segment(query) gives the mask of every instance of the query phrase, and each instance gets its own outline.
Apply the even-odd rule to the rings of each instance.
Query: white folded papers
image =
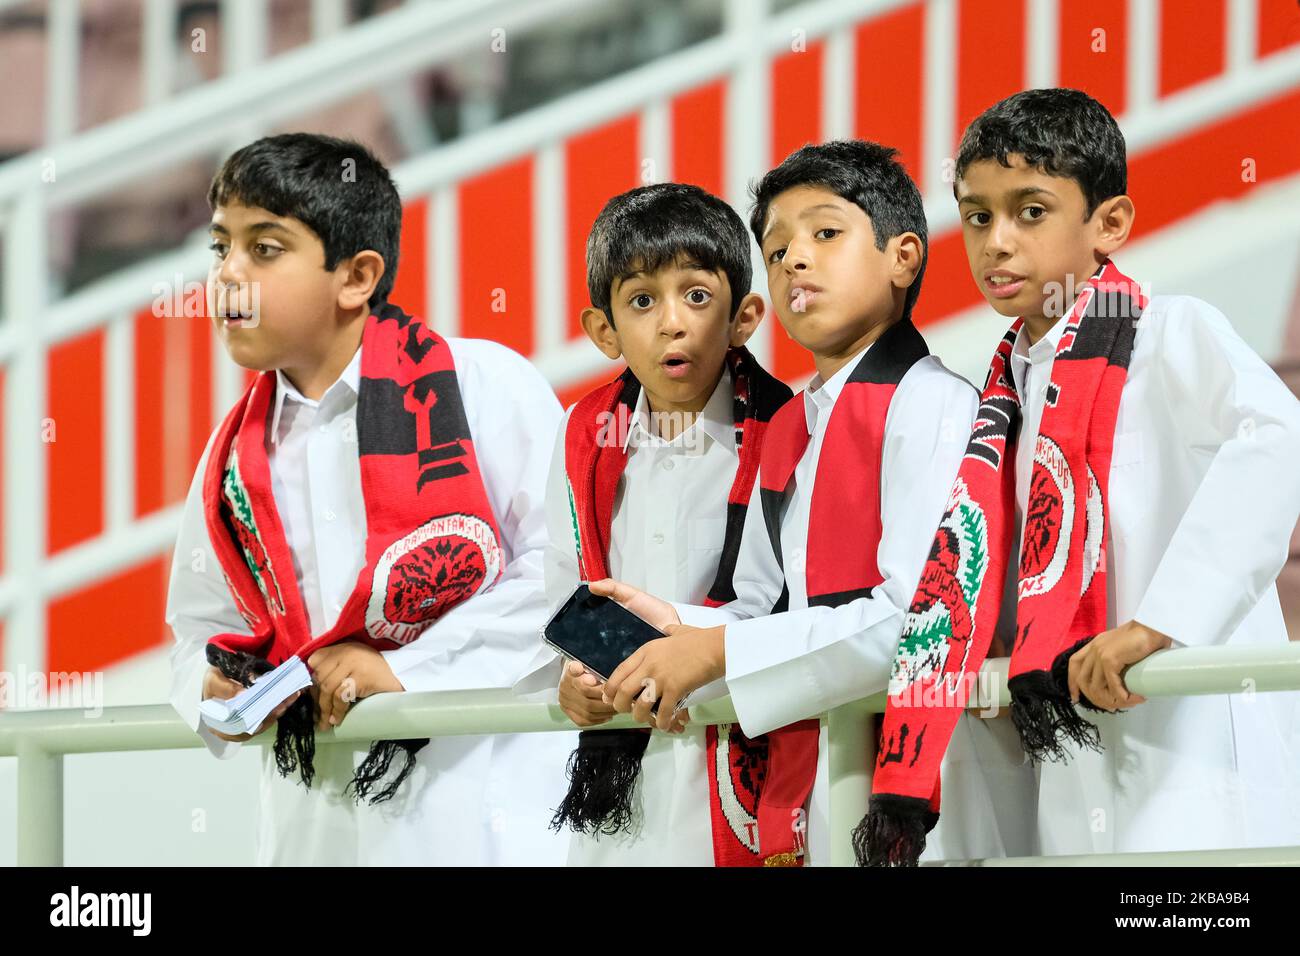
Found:
[[[295,692],[312,684],[311,675],[304,661],[296,655],[290,657],[279,666],[256,679],[252,685],[231,698],[223,700],[212,698],[201,701],[199,707],[203,722],[211,728],[229,736],[255,732],[274,709]]]

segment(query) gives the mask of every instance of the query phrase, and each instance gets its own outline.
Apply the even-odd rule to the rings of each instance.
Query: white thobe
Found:
[[[315,752],[316,779],[311,790],[277,773],[269,744],[264,749],[257,860],[269,864],[559,864],[567,845],[546,828],[552,810],[564,793],[563,763],[577,736],[571,732],[434,738],[419,752],[415,769],[392,800],[377,807],[359,806],[341,792],[369,748],[369,743],[324,745]],[[506,687],[532,654],[546,610],[541,567],[546,528],[541,507],[550,443],[562,412],[553,392],[532,364],[503,346],[486,340],[448,339],[487,497],[500,530],[505,572],[495,585],[444,614],[409,645],[382,653],[407,691]],[[364,564],[366,521],[356,440],[356,412],[361,350],[318,402],[307,399],[280,373],[267,440],[272,490],[294,560],[294,570],[314,635],[332,628]],[[206,533],[201,486],[211,439],[187,497],[174,557],[166,616],[174,632],[172,704],[216,756],[229,757],[241,746],[213,737],[198,715],[208,638],[224,632],[246,633]]]
[[[629,457],[617,488],[611,527],[608,566],[613,577],[662,598],[697,603],[704,601],[716,575],[725,535],[727,502],[738,464],[734,424],[734,390],[727,369],[695,423],[669,442],[652,430],[645,390],[641,391],[623,442]],[[569,865],[713,866],[705,728],[690,724],[684,733],[671,735],[652,730],[634,792],[635,818],[631,830],[613,836],[573,834]],[[547,487],[546,508],[549,538],[545,554],[546,591],[553,608],[566,599],[580,580],[565,477],[564,427],[557,435]],[[555,652],[543,644],[528,674],[517,683],[516,692],[538,699],[554,699],[563,664]]]
[[[750,735],[760,734],[885,690],[905,614],[917,586],[967,442],[978,403],[976,390],[931,355],[917,362],[900,380],[888,409],[881,460],[880,513],[882,528],[875,557],[883,580],[870,595],[833,608],[808,606],[805,561],[813,482],[831,412],[853,370],[868,352],[864,350],[825,382],[817,375],[797,400],[803,402],[810,440],[787,489],[779,527],[784,573],[770,544],[757,492],[750,505],[735,578],[736,600],[718,609],[676,605],[683,623],[704,627],[725,624],[726,684],[743,730]],[[1010,722],[962,715],[943,766],[945,795],[959,811],[946,815],[930,835],[925,859],[1002,855],[1005,851],[995,818],[1001,771],[1022,777],[1019,757],[1004,768]],[[822,726],[816,780],[808,803],[807,863],[829,863],[829,787],[826,726]],[[785,582],[789,590],[789,611],[769,615]],[[985,762],[997,769],[993,776],[976,768]]]
[[[1262,360],[1244,344],[1218,309],[1189,296],[1155,296],[1141,316],[1118,412],[1109,484],[1107,564],[1110,628],[1133,619],[1187,646],[1281,644],[1288,639],[1273,581],[1284,564],[1300,506],[1300,404]],[[1152,698],[1120,715],[1081,713],[1101,730],[1101,754],[1072,747],[1069,764],[1045,763],[1039,769],[1036,836],[1045,855],[1291,845],[1300,844],[1300,692]],[[1062,322],[1031,347],[1023,330],[1014,345],[1012,367],[1023,408],[1017,447],[1017,508],[1025,514],[1032,460]]]

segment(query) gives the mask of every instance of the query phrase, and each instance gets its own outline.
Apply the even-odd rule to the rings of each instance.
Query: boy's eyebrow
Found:
[[[611,285],[621,285],[640,277],[646,277],[652,274],[651,270],[638,269],[616,275]],[[692,260],[679,264],[683,271],[699,271],[713,276],[717,270],[710,270],[697,261]]]
[[[1025,186],[1012,191],[1009,195],[1014,199],[1020,199],[1037,194],[1042,194],[1056,199],[1055,194],[1050,190],[1040,186]],[[968,203],[979,205],[989,205],[988,201],[985,197],[975,194],[970,194],[959,198],[959,204]]]
[[[803,219],[808,218],[811,214],[822,211],[829,211],[839,213],[843,213],[843,208],[836,204],[827,202],[817,204],[804,209],[798,214],[797,219]],[[775,225],[775,218],[771,217],[763,234],[763,241],[765,241]]]
[[[286,225],[278,221],[269,220],[256,223],[249,227],[248,232],[255,234],[271,231],[277,231],[291,237],[294,233]],[[210,223],[208,232],[217,232],[229,235],[229,229],[219,223]]]

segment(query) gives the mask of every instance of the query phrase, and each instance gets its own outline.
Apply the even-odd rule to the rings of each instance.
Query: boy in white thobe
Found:
[[[750,224],[768,262],[768,289],[785,329],[814,355],[819,374],[782,414],[793,411],[808,440],[789,476],[754,492],[735,578],[736,600],[717,608],[670,605],[621,582],[596,585],[670,633],[668,638],[648,644],[610,678],[608,694],[618,708],[649,720],[649,702],[635,696],[645,678],[654,678],[661,698],[672,700],[723,676],[743,729],[753,735],[825,712],[883,689],[908,600],[917,582],[974,414],[977,394],[931,355],[908,318],[919,291],[925,253],[925,223],[918,192],[889,150],[869,143],[832,143],[803,148],[762,180]],[[982,776],[964,772],[981,751],[1004,744],[1005,732],[973,717],[961,724],[950,776],[965,805],[980,808],[976,827],[964,827],[956,817],[944,825],[933,852],[942,856],[1001,855],[1005,850],[996,826],[984,822],[996,801]],[[810,583],[814,544],[837,549],[844,560],[868,554],[876,582],[857,593],[823,594]],[[864,454],[878,453],[876,461],[844,456],[842,435],[831,427],[836,415],[854,416],[853,402],[841,411],[845,396],[888,381],[893,394],[882,417],[846,418],[856,431],[875,429]],[[826,864],[830,855],[826,734],[821,730],[815,781],[807,802],[807,863]],[[879,515],[875,541],[855,536],[851,501],[837,517],[835,495],[842,484],[876,489],[863,504]],[[770,430],[762,469],[774,462]],[[817,523],[820,500],[830,523]],[[661,726],[671,712],[660,708]]]
[[[545,571],[548,600],[558,607],[586,575],[604,538],[608,554],[600,557],[613,575],[684,601],[704,603],[712,590],[730,585],[719,569],[727,549],[739,546],[739,526],[728,536],[728,507],[743,461],[758,460],[762,436],[754,428],[790,397],[790,390],[761,370],[742,346],[763,316],[763,301],[751,292],[748,235],[739,217],[725,202],[691,185],[659,184],[635,189],[611,199],[595,222],[587,245],[591,307],[582,312],[586,332],[608,357],[625,359],[629,370],[571,407],[556,438],[546,498],[548,532]],[[630,744],[635,780],[624,820],[603,818],[595,827],[581,823],[591,813],[561,812],[556,824],[573,828],[569,865],[715,865],[706,727],[690,726],[678,734],[642,731],[585,733],[574,767],[591,758],[583,748]],[[515,692],[543,699],[555,699],[581,727],[597,727],[614,713],[600,698],[595,679],[545,646]],[[580,543],[577,531],[603,509],[582,482],[582,447],[594,440],[614,443],[625,455],[616,483],[605,484],[610,527]],[[737,404],[737,376],[746,401]],[[611,775],[607,764],[589,773]],[[737,441],[749,435],[743,452]]]
[[[368,426],[358,420],[366,337],[377,326],[371,310],[400,319],[382,300],[393,283],[384,256],[394,262],[401,204],[383,166],[358,146],[323,137],[293,134],[260,141],[233,155],[214,182],[214,261],[209,300],[223,343],[241,365],[275,372],[262,453],[293,570],[282,590],[295,589],[313,636],[334,630],[366,563],[367,513],[357,439]],[[377,691],[503,687],[526,659],[546,611],[540,569],[545,526],[541,509],[547,452],[561,410],[548,385],[526,360],[494,342],[444,339],[455,369],[455,384],[492,518],[499,531],[499,577],[433,620],[413,639],[381,651],[355,639],[328,645],[306,659],[315,679],[311,691],[326,727],[346,718],[348,697],[325,691],[322,675],[329,663],[330,688],[340,691],[349,677],[357,700]],[[545,831],[550,805],[562,794],[563,777],[554,767],[572,744],[572,734],[435,737],[417,751],[412,770],[390,801],[370,806],[344,792],[369,746],[324,745],[316,750],[312,787],[279,773],[267,745],[265,752],[257,860],[301,865],[559,863],[565,846]],[[184,510],[169,590],[167,619],[178,640],[173,652],[173,705],[216,756],[229,757],[245,738],[223,738],[200,720],[198,704],[205,696],[230,696],[241,688],[207,662],[210,640],[250,629],[214,555],[205,480],[215,435],[199,464]],[[343,192],[348,201],[321,214],[321,194],[337,194],[337,167],[346,158],[356,163],[359,178]],[[273,197],[261,177],[269,169],[294,171],[285,196]],[[257,287],[251,321],[226,293],[226,287]],[[335,268],[321,268],[336,243],[345,249]],[[270,731],[295,700],[288,700],[258,732]]]

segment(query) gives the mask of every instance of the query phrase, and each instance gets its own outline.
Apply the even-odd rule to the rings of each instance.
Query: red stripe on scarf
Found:
[[[381,650],[406,644],[450,608],[493,585],[505,563],[498,529],[483,484],[456,378],[454,362],[447,341],[393,305],[386,305],[366,320],[362,335],[357,420],[357,439],[367,524],[364,565],[334,627],[314,638],[294,573],[292,557],[272,493],[265,437],[277,382],[273,371],[259,375],[223,421],[213,445],[203,480],[205,514],[210,538],[233,595],[253,634],[220,634],[211,641],[226,650],[250,653],[275,665],[295,654],[305,659],[317,648],[346,639],[360,640]]]
[[[1011,657],[1012,715],[1027,751],[1037,758],[1064,755],[1059,738],[1068,737],[1083,745],[1095,744],[1095,730],[1074,712],[1058,672],[1074,648],[1106,628],[1106,565],[1102,555],[1113,432],[1138,318],[1145,301],[1136,285],[1108,261],[1074,302],[1058,345],[1035,452],[1018,574],[1017,633]],[[999,613],[1016,518],[1014,442],[1021,407],[1010,370],[1012,347],[1023,322],[1017,319],[999,346],[992,361],[972,435],[905,623],[894,665],[873,787],[872,808],[860,831],[859,862],[914,864],[939,811],[939,767],[959,715],[969,701],[972,681],[986,656]]]
[[[830,413],[812,486],[805,559],[808,606],[837,606],[870,594],[883,580],[876,561],[881,532],[880,489],[882,454],[888,410],[899,382],[910,368],[929,353],[923,338],[908,319],[890,326],[856,363]],[[776,855],[790,861],[802,850],[803,834],[790,825],[807,799],[815,779],[820,721],[811,719],[784,728],[780,755],[773,747],[772,764],[781,763],[779,791],[771,796],[773,808],[780,807],[785,813],[764,829],[764,856],[768,855],[767,833],[772,832],[780,845],[773,848]],[[780,519],[787,488],[811,438],[801,396],[783,407],[770,424],[760,481],[770,542],[783,565],[780,536]]]
[[[791,734],[785,729],[750,741],[735,724],[710,726],[706,732],[714,855],[717,866],[756,866],[773,859],[782,863],[797,850],[791,841],[791,808],[802,808],[804,797],[794,798],[801,785],[786,783],[793,776],[801,780],[808,770],[805,745],[790,745],[806,735],[806,728]],[[580,573],[588,581],[609,577],[608,556],[616,487],[628,460],[624,441],[641,386],[628,369],[620,377],[582,398],[571,412],[565,438],[565,463],[574,514]],[[764,451],[768,421],[790,397],[790,389],[764,371],[745,348],[728,350],[727,359],[735,395],[734,413],[739,455],[736,474],[729,492],[727,528],[717,575],[705,604],[717,607],[735,598],[732,582],[748,505]],[[815,771],[816,721],[814,725],[812,767]]]

